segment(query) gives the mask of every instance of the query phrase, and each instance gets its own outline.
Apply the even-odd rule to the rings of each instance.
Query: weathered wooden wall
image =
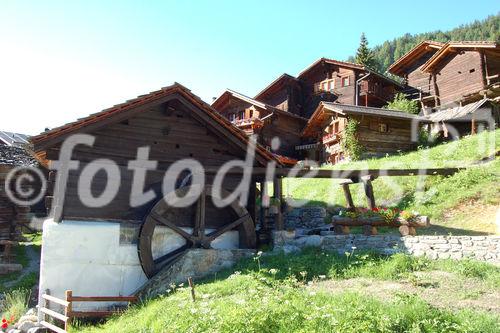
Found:
[[[259,136],[263,144],[267,146],[271,146],[271,140],[275,137],[279,137],[281,144],[276,153],[290,157],[296,157],[297,153],[295,150],[295,146],[300,145],[301,141],[301,132],[305,124],[305,120],[303,120],[276,113],[275,115],[262,129]]]
[[[419,88],[422,92],[430,95],[434,95],[435,91],[433,82],[432,77],[429,73],[422,72],[420,69],[424,63],[428,61],[435,52],[428,52],[415,61],[412,65],[408,67],[407,72],[405,76],[408,85],[412,87]]]
[[[0,182],[2,186],[0,190],[0,240],[18,240],[21,234],[21,226],[29,223],[28,213],[30,212],[30,206],[19,206],[13,203],[9,198],[6,193],[3,185],[8,173],[16,166],[12,165],[0,165]],[[15,192],[15,190],[12,186],[11,191]]]
[[[439,97],[441,105],[461,100],[464,96],[473,93],[475,93],[484,88],[483,76],[481,66],[481,57],[479,52],[475,51],[463,51],[450,54],[446,59],[441,62],[439,67],[434,70],[436,83],[438,90]]]
[[[228,161],[236,159],[244,159],[244,153],[225,142],[191,116],[184,105],[174,100],[167,105],[165,104],[155,107],[119,123],[114,123],[90,133],[97,137],[93,147],[79,145],[75,147],[72,159],[81,161],[80,169],[70,172],[62,217],[67,219],[122,220],[141,220],[153,203],[163,197],[161,193],[161,184],[165,172],[171,164],[181,159],[190,158],[197,160],[204,166],[217,167]],[[78,196],[77,190],[78,178],[84,166],[97,158],[109,158],[119,165],[121,172],[121,178],[120,189],[115,199],[107,206],[100,208],[88,208],[83,205]],[[129,205],[132,176],[132,171],[127,169],[128,161],[136,159],[137,147],[151,146],[149,159],[158,161],[158,171],[148,171],[144,190],[153,189],[157,193],[157,198],[145,206],[134,208]],[[207,227],[231,222],[233,217],[209,204],[207,208]],[[104,188],[106,178],[104,172],[99,172],[92,182],[92,191],[94,195],[99,195]],[[230,189],[234,188],[240,178],[228,177],[225,182],[224,187]],[[57,159],[59,154],[59,148],[52,148],[47,153],[47,159]],[[207,184],[211,184],[212,178],[207,177]],[[56,176],[52,175],[50,181],[54,181]],[[191,217],[186,215],[186,221]],[[178,222],[183,225],[182,219]]]
[[[363,146],[365,154],[370,155],[379,155],[387,153],[394,153],[400,150],[403,151],[410,150],[416,147],[416,143],[411,141],[411,121],[407,120],[366,116],[356,118],[360,122],[358,132],[358,138],[361,145]],[[386,133],[379,132],[378,127],[380,123],[387,124],[388,128],[388,132]]]

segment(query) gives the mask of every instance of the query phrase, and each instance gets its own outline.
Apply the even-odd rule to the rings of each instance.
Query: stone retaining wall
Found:
[[[379,235],[375,236],[355,235],[337,235],[330,232],[323,232],[322,235],[316,235],[296,237],[295,232],[283,231],[274,233],[274,245],[276,250],[283,250],[287,253],[295,252],[305,247],[319,247],[323,249],[336,251],[340,253],[363,250],[371,250],[386,254],[391,254],[399,252],[407,253],[419,256],[423,255],[432,259],[458,259],[469,258],[496,263],[500,263],[500,236],[408,236],[404,237],[393,235]]]
[[[285,229],[314,229],[324,227],[330,227],[330,225],[325,224],[325,219],[327,215],[326,209],[322,207],[318,206],[308,206],[304,207],[293,208],[284,213],[284,221]]]

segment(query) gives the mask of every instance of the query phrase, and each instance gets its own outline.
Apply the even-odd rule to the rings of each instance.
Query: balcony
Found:
[[[338,91],[337,91],[334,89],[326,90],[321,87],[321,82],[320,82],[313,84],[313,94],[316,95],[325,94],[329,94],[337,96],[339,95]]]
[[[331,134],[327,134],[322,137],[322,143],[325,144],[335,141],[337,141],[340,137],[339,133],[329,133]]]
[[[381,85],[376,82],[368,81],[362,81],[361,85],[360,86],[360,95],[363,96],[367,95],[368,96],[372,96],[385,101],[391,101],[395,95],[391,92],[389,92],[384,89]]]
[[[261,127],[263,123],[260,119],[256,118],[248,118],[246,119],[238,119],[231,121],[231,123],[238,127]]]

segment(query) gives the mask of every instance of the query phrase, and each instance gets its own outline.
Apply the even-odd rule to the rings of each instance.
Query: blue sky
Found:
[[[0,129],[35,134],[47,127],[54,127],[177,81],[185,85],[208,103],[227,87],[252,96],[283,72],[295,75],[316,59],[323,56],[343,60],[356,51],[361,32],[365,31],[371,47],[404,34],[449,29],[499,12],[498,1],[416,1],[411,4],[402,1],[129,1],[18,1],[3,0],[0,4],[0,110],[3,116]]]

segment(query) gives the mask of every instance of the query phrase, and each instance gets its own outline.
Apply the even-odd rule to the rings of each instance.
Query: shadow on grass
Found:
[[[481,231],[466,229],[449,227],[437,224],[433,225],[431,220],[431,226],[427,228],[419,228],[417,231],[418,235],[433,235],[474,236],[484,236],[491,235],[491,233]],[[330,206],[326,201],[311,200],[304,206],[308,207],[317,206],[326,208],[328,212],[335,209],[345,209],[347,208],[339,205]],[[413,194],[409,194],[403,197],[396,207],[402,210],[407,209],[410,203],[413,199]],[[381,234],[395,234],[399,235],[397,228],[378,227],[378,232]],[[351,227],[351,234],[359,234],[363,233],[363,227]],[[327,219],[331,219],[331,213],[327,213]]]
[[[318,248],[306,248],[300,252],[292,255],[281,253],[272,254],[243,259],[230,269],[219,272],[212,277],[201,280],[199,283],[208,283],[227,278],[235,272],[240,272],[244,274],[257,274],[267,276],[279,281],[289,280],[293,278],[301,282],[306,282],[320,278],[336,279],[341,278],[350,278],[360,276],[371,277],[391,280],[399,278],[404,274],[425,268],[428,263],[428,259],[400,254],[390,256],[372,252],[352,252],[343,254],[339,254],[335,252],[322,250]]]

